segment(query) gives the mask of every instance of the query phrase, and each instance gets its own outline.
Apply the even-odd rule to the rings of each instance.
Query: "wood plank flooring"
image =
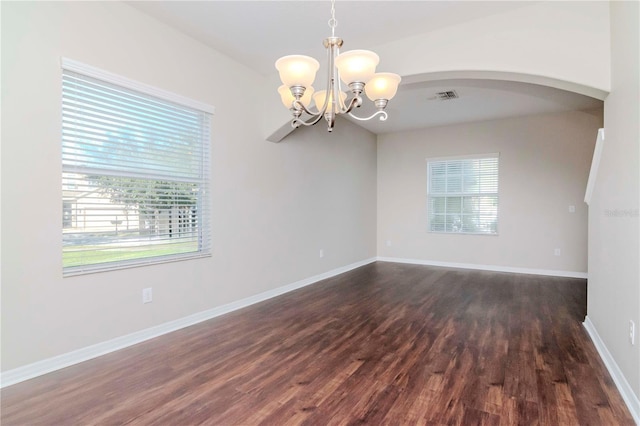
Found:
[[[581,323],[586,313],[586,280],[460,270],[379,262],[250,307],[99,358],[3,389],[1,393],[1,425],[139,424],[144,425],[336,425],[366,423],[376,425],[630,425],[634,423]]]

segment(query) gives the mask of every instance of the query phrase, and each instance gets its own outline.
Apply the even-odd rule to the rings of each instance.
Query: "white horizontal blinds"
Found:
[[[496,234],[498,219],[498,156],[493,157],[438,160],[428,162],[428,190],[429,230],[433,232]]]
[[[83,272],[208,253],[210,249],[208,189],[211,117],[208,113],[67,70],[63,70],[62,99],[63,235],[63,262],[66,273]]]
[[[109,173],[184,179],[197,181],[200,175],[202,152],[202,127],[206,124],[208,114],[139,93],[69,71],[63,71],[63,164],[69,168],[99,170]]]

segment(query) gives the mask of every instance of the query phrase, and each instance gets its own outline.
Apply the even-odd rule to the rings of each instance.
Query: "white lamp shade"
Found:
[[[295,98],[291,93],[290,89],[285,85],[281,85],[278,89],[282,102],[286,108],[291,108],[293,102]],[[314,87],[310,86],[306,88],[306,89],[303,95],[300,100],[302,104],[306,107],[308,107],[312,100],[312,96],[314,92]]]
[[[397,89],[401,79],[399,75],[392,73],[377,73],[365,84],[365,92],[368,98],[372,101],[380,99],[390,100],[396,95]]]
[[[313,97],[316,107],[319,111],[323,106],[325,101],[326,95],[326,90],[322,90],[317,92],[313,95]],[[344,92],[340,92],[340,98],[343,105],[348,95]],[[329,101],[328,105],[330,105],[332,101],[333,95],[331,91],[330,94]]]
[[[299,86],[308,87],[312,85],[317,71],[320,65],[318,61],[311,57],[302,55],[291,55],[282,57],[276,61],[275,66],[279,73],[282,83],[287,87]]]
[[[336,57],[335,64],[339,72],[342,81],[348,84],[355,82],[367,83],[374,76],[375,69],[379,62],[379,56],[373,52],[365,50],[353,50],[342,53]]]

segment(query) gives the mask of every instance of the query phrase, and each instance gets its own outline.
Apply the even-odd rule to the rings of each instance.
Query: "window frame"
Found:
[[[427,222],[427,232],[435,234],[460,235],[499,236],[500,200],[499,180],[500,176],[500,152],[492,153],[428,158],[426,159],[427,167],[427,192],[426,196]],[[443,195],[439,194],[439,197],[458,197],[462,198],[469,197],[480,197],[485,196],[494,198],[496,205],[495,216],[495,232],[448,231],[446,229],[446,220],[444,230],[433,230],[432,221],[432,198],[436,196],[432,192],[432,168],[435,163],[463,162],[465,161],[481,160],[485,159],[496,159],[496,192],[467,192],[463,191],[451,193],[447,192]],[[461,217],[464,214],[460,213]]]
[[[64,277],[158,264],[212,256],[211,241],[212,237],[211,210],[212,205],[210,184],[211,178],[211,126],[215,108],[210,105],[109,72],[66,58],[61,58],[61,101],[64,95],[62,91],[62,79],[66,72],[70,72],[94,79],[153,98],[186,107],[204,114],[205,119],[203,131],[201,153],[202,169],[200,173],[200,179],[195,183],[199,189],[199,194],[195,205],[202,211],[198,213],[197,232],[198,250],[182,253],[161,254],[125,260],[117,260],[99,263],[93,263],[70,266],[61,265]],[[65,165],[63,157],[61,175],[64,181],[65,174],[74,173],[73,166]],[[134,175],[124,171],[113,174],[120,178],[130,178]],[[63,212],[61,231],[67,228]],[[169,181],[179,183],[182,179],[178,175],[175,180]],[[165,180],[159,176],[155,180],[159,182]],[[129,171],[134,174],[135,163]],[[62,195],[63,211],[65,206],[65,199]],[[62,122],[61,124],[61,140],[62,142]],[[60,143],[62,150],[64,142]],[[153,181],[153,176],[149,177]]]

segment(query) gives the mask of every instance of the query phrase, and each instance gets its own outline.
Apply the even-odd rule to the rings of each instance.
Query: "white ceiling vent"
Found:
[[[455,90],[446,90],[448,91],[437,92],[434,96],[429,99],[434,100],[438,100],[443,101],[455,99],[460,98]]]

